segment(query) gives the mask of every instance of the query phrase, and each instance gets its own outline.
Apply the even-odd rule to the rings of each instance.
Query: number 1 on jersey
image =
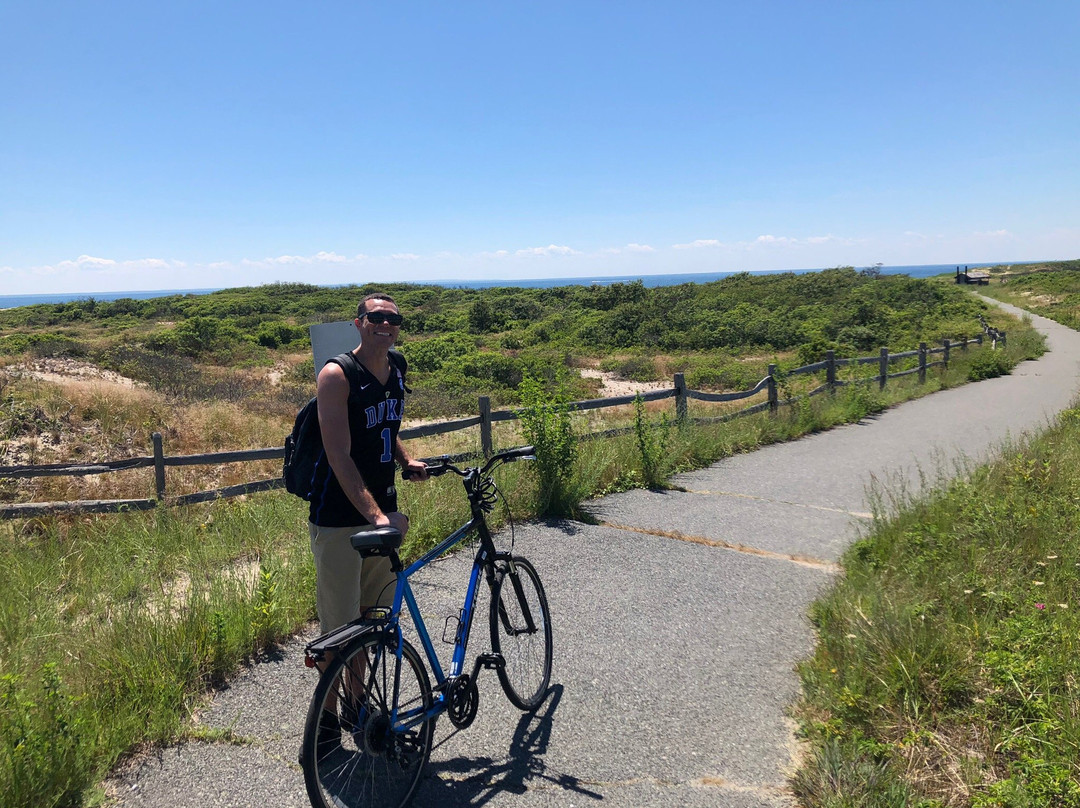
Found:
[[[383,452],[379,462],[386,463],[393,462],[393,449],[390,428],[384,428],[381,433],[383,444]]]

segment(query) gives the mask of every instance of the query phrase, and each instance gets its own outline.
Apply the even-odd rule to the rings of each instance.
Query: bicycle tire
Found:
[[[397,665],[393,642],[385,633],[365,636],[348,646],[331,661],[318,681],[306,718],[300,757],[309,798],[313,808],[402,808],[412,799],[431,750],[434,724],[433,717],[405,731],[393,732],[389,719]],[[429,710],[433,700],[428,676],[417,652],[407,641],[403,641],[398,698],[399,720],[402,711],[420,713]],[[363,680],[363,699],[355,699],[357,687],[347,682]]]
[[[546,696],[551,674],[553,641],[549,610],[545,592],[535,569],[527,559],[516,558],[498,571],[491,595],[490,616],[491,643],[493,652],[502,656],[504,664],[496,668],[499,680],[510,702],[521,710],[534,711]],[[526,618],[526,611],[522,606],[523,598],[533,625]]]

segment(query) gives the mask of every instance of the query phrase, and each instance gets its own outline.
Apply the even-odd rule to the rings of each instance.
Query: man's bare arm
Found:
[[[318,411],[320,428],[327,459],[341,488],[355,508],[373,525],[385,525],[391,523],[367,488],[360,473],[350,455],[351,447],[351,437],[348,415],[349,382],[342,368],[335,363],[328,363],[320,373],[317,382]]]

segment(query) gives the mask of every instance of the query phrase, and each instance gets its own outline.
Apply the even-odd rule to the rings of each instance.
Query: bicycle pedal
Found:
[[[480,667],[487,669],[501,669],[505,668],[505,660],[501,654],[493,653],[486,653],[478,656],[477,661]]]

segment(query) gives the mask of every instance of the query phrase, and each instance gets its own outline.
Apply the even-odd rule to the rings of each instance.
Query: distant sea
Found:
[[[738,272],[718,272],[714,273],[698,273],[531,279],[521,280],[445,280],[415,281],[419,285],[438,285],[447,287],[476,289],[502,287],[549,288],[572,285],[604,285],[640,281],[647,287],[659,287],[690,283],[707,283],[728,277]],[[0,295],[0,309],[47,303],[60,303],[89,299],[100,301],[111,301],[124,298],[145,299],[177,295],[196,295],[219,291],[224,287],[203,289],[153,290],[111,292],[80,292],[34,295]],[[955,271],[957,267],[975,268],[997,266],[1006,263],[1017,265],[1023,262],[989,262],[991,263],[918,265],[910,266],[881,266],[880,271],[884,274],[906,274],[912,277],[922,278]],[[817,269],[754,271],[752,275],[764,275],[788,272],[799,274],[822,271]]]

